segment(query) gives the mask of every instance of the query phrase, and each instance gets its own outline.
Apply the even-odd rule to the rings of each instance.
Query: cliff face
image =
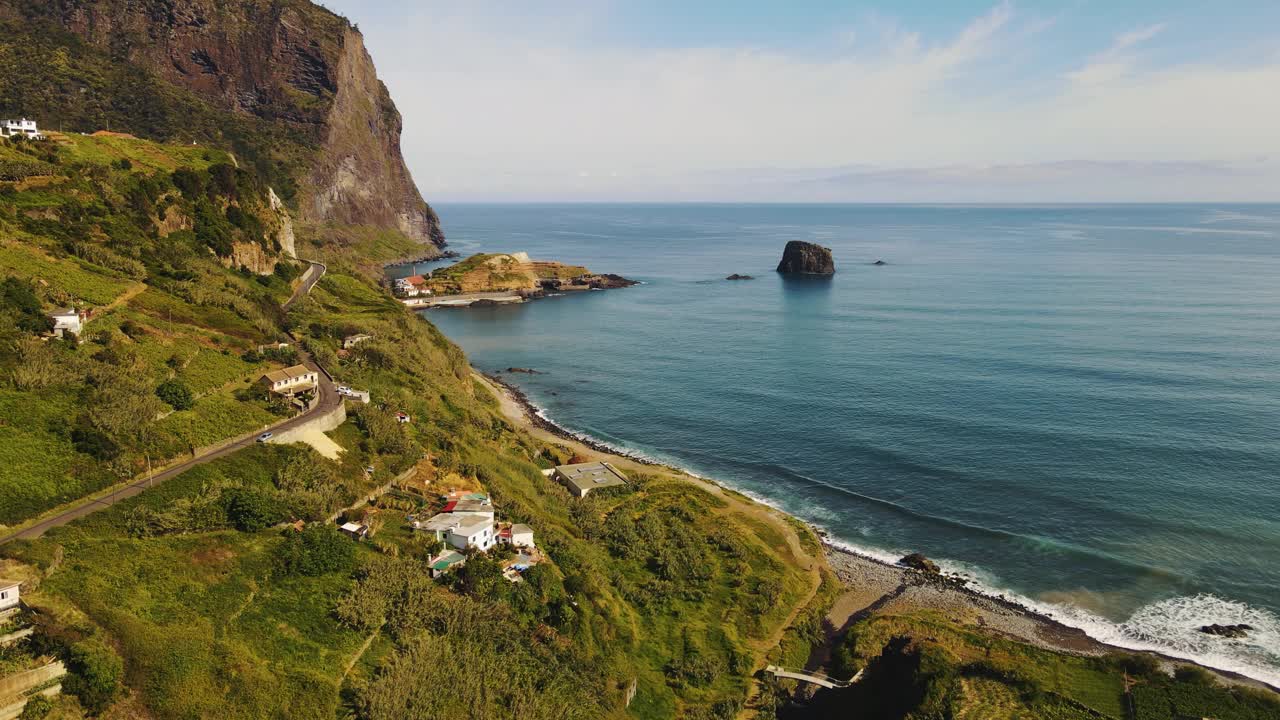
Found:
[[[117,62],[130,65],[240,117],[255,118],[269,124],[262,137],[245,141],[246,131],[229,128],[213,130],[232,146],[256,143],[257,163],[274,168],[288,164],[297,185],[295,200],[299,221],[395,228],[420,241],[444,245],[438,217],[421,198],[400,153],[401,118],[384,85],[379,80],[360,33],[343,18],[304,0],[51,0],[35,7],[15,0],[0,0],[0,16],[16,23],[46,22],[59,26]],[[89,118],[119,116],[119,104],[128,98],[113,98],[112,112],[81,113]],[[134,114],[156,114],[155,108],[142,108]],[[184,137],[180,121],[173,135]]]
[[[835,273],[835,268],[831,249],[817,244],[801,241],[789,241],[785,246],[783,256],[777,268],[777,272],[787,274],[798,274],[829,275]]]

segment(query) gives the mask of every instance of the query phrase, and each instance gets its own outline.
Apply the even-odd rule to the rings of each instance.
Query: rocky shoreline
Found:
[[[1156,658],[1170,671],[1178,665],[1196,665],[1222,678],[1225,682],[1280,692],[1279,688],[1235,672],[1222,670],[1150,650],[1133,650],[1099,641],[1080,629],[1065,624],[1003,595],[985,593],[971,586],[964,576],[913,568],[879,559],[836,544],[823,530],[797,518],[821,538],[828,563],[843,585],[846,592],[837,599],[827,618],[829,624],[839,631],[874,612],[900,610],[931,609],[956,617],[967,617],[982,630],[1050,650],[1097,657],[1115,652],[1149,655]],[[583,445],[597,452],[623,457],[638,464],[659,467],[670,467],[665,464],[575,433],[545,418],[519,387],[491,373],[482,373],[484,378],[503,389],[522,410],[532,425],[554,436]],[[698,478],[703,481],[721,485],[712,479]]]
[[[383,264],[384,269],[400,266],[458,258],[462,256],[460,253],[450,250],[443,250],[435,255],[418,255],[408,256],[390,261]]]

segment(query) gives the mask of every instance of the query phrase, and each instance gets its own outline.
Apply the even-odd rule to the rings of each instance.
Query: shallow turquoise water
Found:
[[[642,280],[637,288],[552,298],[516,307],[434,310],[426,314],[482,368],[533,367],[545,374],[512,377],[551,418],[575,431],[721,479],[820,525],[840,541],[886,557],[914,549],[972,574],[989,588],[1012,592],[1103,639],[1136,647],[1153,646],[1280,683],[1280,352],[1280,206],[916,207],[675,205],[463,206],[438,207],[455,250],[528,251],[533,257],[568,261]],[[829,280],[785,280],[772,272],[786,240],[813,240],[833,247],[839,273]],[[1208,638],[1194,629],[1207,622],[1247,622],[1259,629],[1245,642]],[[753,282],[724,281],[733,272],[755,275]]]

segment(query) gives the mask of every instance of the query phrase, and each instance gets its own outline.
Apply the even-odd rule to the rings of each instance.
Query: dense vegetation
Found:
[[[0,141],[0,162],[40,161],[40,174],[0,183],[0,299],[6,311],[0,319],[0,482],[0,523],[10,524],[143,471],[192,450],[262,426],[276,417],[269,402],[235,397],[269,361],[251,354],[259,343],[280,337],[280,304],[296,271],[291,261],[279,262],[276,273],[260,276],[232,267],[238,252],[277,260],[279,219],[270,208],[266,186],[254,174],[234,167],[225,153],[200,147],[163,145],[127,138],[64,136],[55,141]],[[46,342],[50,310],[68,307],[90,314],[81,337]]]
[[[343,383],[372,391],[373,404],[350,407],[350,420],[330,435],[346,451],[334,462],[302,447],[259,446],[205,466],[36,541],[4,549],[45,576],[31,601],[46,612],[45,633],[84,661],[74,667],[79,701],[90,712],[117,702],[140,703],[157,717],[332,717],[339,711],[370,719],[405,717],[408,708],[431,708],[430,714],[590,718],[620,714],[626,688],[635,683],[634,717],[733,717],[745,701],[754,664],[808,586],[772,526],[730,514],[724,498],[661,474],[637,477],[630,487],[578,501],[539,472],[569,454],[519,432],[504,419],[456,346],[389,296],[340,249],[318,243],[309,247],[331,270],[305,300],[280,314],[290,272],[257,277],[226,268],[218,256],[218,229],[202,240],[194,228],[160,235],[156,211],[142,213],[128,201],[130,189],[148,181],[160,189],[154,204],[168,203],[200,227],[202,200],[225,218],[236,243],[252,237],[230,208],[256,213],[254,179],[225,171],[216,152],[115,138],[75,138],[52,149],[65,173],[16,183],[9,204],[10,257],[34,260],[4,264],[18,285],[4,297],[16,307],[85,302],[79,283],[45,286],[38,282],[66,266],[103,285],[92,300],[111,307],[89,321],[84,342],[43,342],[15,326],[8,331],[15,343],[47,358],[53,379],[35,392],[10,385],[12,418],[30,417],[33,404],[44,419],[4,428],[28,442],[41,439],[85,467],[103,467],[104,481],[137,471],[144,456],[163,457],[172,418],[186,414],[204,421],[247,407],[270,416],[269,408],[244,382],[254,370],[293,352],[256,347],[288,330]],[[428,507],[443,488],[483,486],[506,519],[533,524],[548,560],[516,585],[503,578],[497,560],[478,556],[453,575],[432,581],[423,563],[433,548],[406,528],[403,504]],[[86,212],[75,237],[99,237],[92,246],[138,263],[132,276],[71,253],[72,234],[24,224],[25,208],[39,206],[61,216],[72,197],[103,212]],[[336,532],[326,519],[397,475],[404,478],[395,500],[385,497],[369,520],[381,531],[360,546]],[[14,517],[86,489],[67,487],[68,468],[32,460],[60,495],[13,475],[12,488],[33,498]],[[173,355],[188,347],[216,378],[190,372],[197,360]],[[345,351],[341,339],[358,331],[373,338]],[[98,162],[71,170],[70,156],[98,156]],[[35,355],[9,357],[12,376]],[[48,429],[65,415],[66,438]],[[173,168],[145,161],[152,154],[168,158]],[[413,424],[395,422],[397,410],[411,414]],[[107,421],[132,419],[131,433]],[[127,230],[99,232],[103,221]],[[118,671],[101,653],[120,658]]]

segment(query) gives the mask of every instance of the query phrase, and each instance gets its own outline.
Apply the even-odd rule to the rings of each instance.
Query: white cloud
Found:
[[[733,179],[731,168],[825,168],[848,165],[905,168],[1016,166],[1087,160],[1140,164],[1156,161],[1227,161],[1260,155],[1280,157],[1280,95],[1280,60],[1274,52],[1250,65],[1228,65],[1197,57],[1175,66],[1149,67],[1139,61],[1139,50],[1164,30],[1158,23],[1118,35],[1107,49],[1078,59],[1077,70],[1067,75],[1035,68],[1034,43],[1056,28],[1052,20],[1021,17],[1010,4],[1000,4],[945,39],[932,39],[888,25],[846,29],[860,41],[828,56],[749,47],[646,48],[598,43],[591,37],[603,11],[587,3],[571,3],[563,16],[517,17],[428,2],[416,14],[383,23],[361,22],[379,67],[405,117],[405,154],[427,199],[453,198],[731,198],[750,185]],[[1071,199],[1072,181],[1092,196],[1104,189],[1079,171],[1043,199]],[[1207,175],[1178,185],[1183,189],[1218,181]],[[1010,63],[1028,63],[1011,86]],[[1130,193],[1134,183],[1125,181],[1116,190]]]
[[[1097,85],[1123,78],[1131,71],[1134,61],[1131,49],[1153,38],[1165,28],[1162,22],[1129,31],[1118,35],[1110,47],[1092,58],[1084,67],[1067,74],[1068,79],[1078,85]]]

